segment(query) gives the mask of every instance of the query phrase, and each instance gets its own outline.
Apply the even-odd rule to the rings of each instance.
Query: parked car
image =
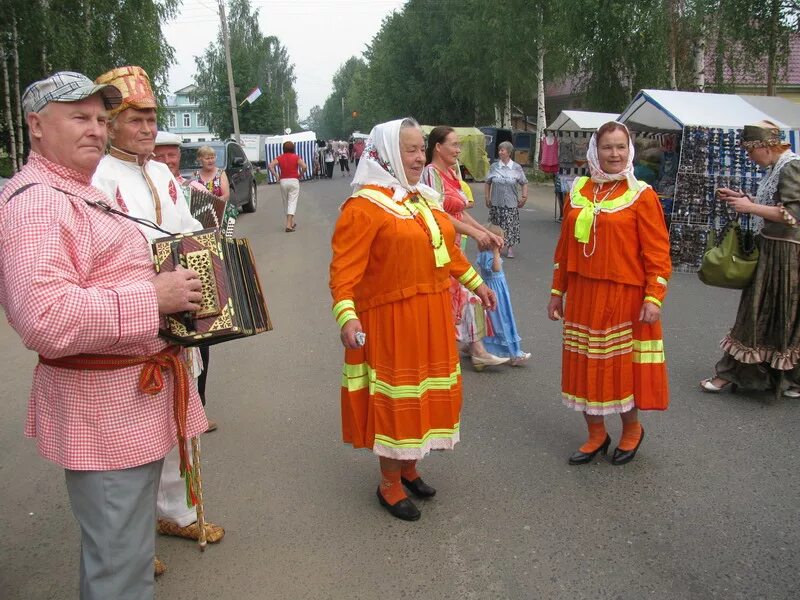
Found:
[[[246,212],[251,213],[257,210],[257,187],[254,177],[254,169],[241,146],[232,140],[224,141],[198,142],[184,143],[181,148],[180,172],[183,177],[188,179],[196,176],[201,167],[196,155],[197,149],[203,146],[208,146],[214,149],[218,168],[223,169],[227,175],[230,186],[230,203]]]

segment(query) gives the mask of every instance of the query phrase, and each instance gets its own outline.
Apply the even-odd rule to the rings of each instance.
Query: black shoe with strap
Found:
[[[579,450],[574,453],[570,456],[568,461],[570,465],[576,465],[585,464],[591,462],[597,454],[601,452],[605,455],[610,445],[611,439],[609,435],[607,434],[606,438],[602,445],[592,452],[583,452]]]
[[[382,495],[379,487],[376,493],[378,497],[380,504],[386,508],[391,515],[399,519],[407,521],[415,521],[419,519],[421,515],[421,513],[414,503],[410,499],[406,498],[403,499],[394,504],[389,504],[387,500]]]

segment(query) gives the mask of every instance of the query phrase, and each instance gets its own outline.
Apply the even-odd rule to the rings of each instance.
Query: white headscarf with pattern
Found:
[[[430,201],[439,202],[440,194],[432,188],[420,182],[412,186],[408,181],[403,167],[399,141],[402,124],[406,121],[410,121],[416,125],[416,121],[410,118],[396,120],[376,125],[371,132],[353,178],[352,185],[355,189],[368,185],[374,185],[394,189],[393,199],[398,202],[409,193],[418,193]]]

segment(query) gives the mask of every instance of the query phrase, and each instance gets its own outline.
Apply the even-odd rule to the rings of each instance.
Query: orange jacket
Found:
[[[620,182],[615,190],[606,198],[614,184],[608,183],[602,185],[595,195],[595,184],[589,179],[577,180],[566,204],[560,237],[554,255],[554,271],[551,294],[559,295],[567,292],[568,273],[576,273],[587,278],[606,280],[644,288],[644,299],[660,306],[666,296],[668,280],[671,274],[670,243],[660,202],[652,188],[647,186],[631,199],[623,199],[629,187],[625,181]],[[596,211],[588,243],[581,243],[575,237],[575,225],[583,205],[594,203]]]
[[[403,207],[410,204],[410,194],[396,204],[391,198],[392,190],[367,185],[367,189],[382,192],[384,201],[399,208],[394,210],[378,202],[362,197],[351,197],[343,205],[335,227],[332,242],[333,256],[330,268],[330,285],[334,303],[334,315],[341,326],[360,311],[420,294],[436,293],[448,289],[450,276],[455,277],[472,291],[483,282],[455,243],[455,231],[447,216],[438,205],[429,204],[442,236],[432,241],[447,245],[450,261],[438,269],[435,264],[431,234],[420,216],[415,217]]]

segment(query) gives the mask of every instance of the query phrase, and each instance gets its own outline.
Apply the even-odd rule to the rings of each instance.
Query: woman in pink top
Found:
[[[283,145],[283,153],[269,163],[268,168],[275,179],[279,180],[283,202],[286,213],[286,221],[285,232],[292,232],[296,231],[296,223],[294,219],[299,195],[299,179],[307,170],[307,164],[295,152],[294,142],[286,141]]]
[[[471,190],[460,178],[457,159],[460,154],[460,143],[454,128],[443,126],[433,128],[428,137],[426,156],[427,164],[423,171],[422,182],[442,194],[442,206],[447,213],[457,233],[457,240],[463,251],[467,250],[464,236],[473,237],[481,249],[503,246],[503,238],[489,231],[465,211],[471,204]],[[483,347],[482,338],[487,334],[485,313],[479,299],[455,279],[451,279],[451,297],[453,314],[458,341],[468,349],[473,367],[481,372],[485,367],[507,363],[510,358],[494,356]]]

